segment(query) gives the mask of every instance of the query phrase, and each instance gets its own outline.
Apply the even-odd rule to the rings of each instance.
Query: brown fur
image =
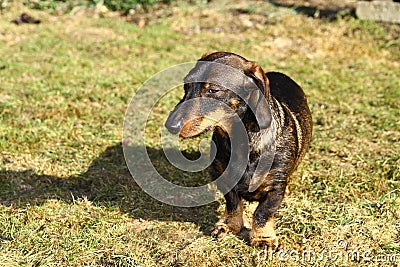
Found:
[[[274,230],[274,215],[283,199],[289,177],[295,170],[304,156],[310,144],[312,128],[311,114],[307,104],[306,98],[301,88],[286,75],[275,72],[264,73],[261,66],[238,55],[227,52],[206,53],[200,60],[223,64],[238,70],[256,85],[258,89],[247,92],[247,99],[242,99],[234,92],[220,86],[204,82],[193,81],[199,73],[206,76],[219,75],[224,76],[229,75],[229,71],[220,70],[216,73],[203,69],[198,65],[191,71],[185,79],[185,96],[170,114],[166,126],[170,132],[178,134],[184,138],[196,136],[209,130],[213,131],[213,141],[216,146],[216,157],[213,162],[211,174],[215,179],[224,173],[233,176],[237,170],[228,167],[229,160],[247,160],[247,165],[243,175],[234,188],[226,192],[226,185],[222,183],[217,186],[225,193],[226,205],[225,213],[215,225],[212,235],[217,237],[229,233],[237,234],[243,225],[242,213],[243,209],[242,199],[250,201],[258,201],[259,205],[254,213],[250,241],[252,246],[267,246],[274,249],[278,244],[277,237]],[[233,151],[237,159],[231,158],[231,145],[228,138],[236,133],[235,126],[239,123],[243,124],[247,134],[249,151],[249,155],[241,155],[240,151]],[[180,104],[188,100],[198,101],[206,97],[213,98],[225,103],[231,110],[223,110],[210,106],[200,110],[200,104],[193,104],[188,108],[183,108]],[[270,168],[257,171],[259,161],[272,147],[276,148]],[[241,121],[235,121],[233,115],[237,115]],[[252,188],[254,181],[258,182],[256,187]],[[198,117],[192,120],[193,113]]]

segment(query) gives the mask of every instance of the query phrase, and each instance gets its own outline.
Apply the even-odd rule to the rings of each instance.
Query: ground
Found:
[[[127,18],[81,12],[57,16],[46,11],[27,10],[21,5],[5,10],[0,20],[0,266],[308,266],[313,263],[317,266],[398,266],[400,261],[400,135],[399,131],[400,81],[400,50],[398,26],[358,20],[348,11],[319,15],[332,6],[318,6],[323,1],[297,2],[295,7],[288,1],[212,1],[206,5],[179,4],[154,10],[152,15],[131,15]],[[314,129],[311,149],[291,179],[289,192],[277,214],[277,229],[281,251],[272,255],[249,246],[245,230],[238,236],[229,235],[217,240],[210,237],[211,227],[223,213],[223,200],[195,208],[171,207],[150,197],[137,186],[129,173],[124,160],[121,145],[124,114],[136,90],[151,76],[167,67],[198,59],[204,52],[231,51],[258,62],[266,71],[281,71],[290,76],[305,89],[313,116]],[[157,132],[166,116],[183,94],[178,88],[156,106],[148,125],[146,139],[149,155],[159,172],[175,183],[189,186],[207,183],[209,177],[206,171],[195,173],[181,172],[170,165],[163,155]],[[15,25],[9,22],[24,10],[41,19],[43,23],[36,25]],[[198,156],[197,139],[184,141],[180,144],[188,156]],[[249,226],[253,204],[246,204],[246,225]],[[311,12],[298,7],[312,7]],[[340,11],[352,6],[342,5]]]
[[[273,1],[269,1],[271,2],[287,6],[301,6],[319,9],[327,9],[332,10],[350,8],[355,8],[357,0],[341,0],[337,1],[331,0],[324,1],[318,0],[302,0],[298,1],[290,0],[275,0]]]

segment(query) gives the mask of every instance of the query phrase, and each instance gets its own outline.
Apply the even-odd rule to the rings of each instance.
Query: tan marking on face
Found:
[[[197,118],[192,120],[191,120],[184,125],[179,133],[179,136],[183,138],[189,138],[197,136],[211,128],[214,124],[214,122],[206,119],[204,118]]]
[[[237,109],[239,104],[240,104],[240,100],[238,99],[231,99],[228,104],[230,108],[234,109],[235,110]]]
[[[184,138],[188,138],[196,136],[208,130],[213,130],[216,126],[220,126],[225,128],[225,126],[219,124],[223,123],[225,116],[226,118],[226,113],[225,111],[221,109],[217,109],[217,110],[211,112],[205,116],[203,117],[199,117],[191,120],[185,123],[179,134],[180,137]]]

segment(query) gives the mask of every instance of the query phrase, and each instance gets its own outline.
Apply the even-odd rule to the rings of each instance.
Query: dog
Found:
[[[229,234],[238,234],[243,227],[243,200],[259,202],[253,216],[251,230],[249,236],[251,246],[259,247],[278,248],[278,240],[275,230],[274,216],[284,197],[289,178],[296,169],[310,146],[312,131],[312,119],[305,95],[301,87],[285,74],[274,72],[265,73],[259,64],[229,52],[216,52],[203,55],[185,78],[185,93],[183,98],[171,112],[165,124],[168,131],[183,138],[194,137],[212,130],[212,140],[215,145],[215,157],[212,161],[211,174],[215,180],[223,175],[225,180],[217,184],[219,190],[223,191],[226,202],[225,213],[215,225],[211,233],[214,238]],[[216,108],[217,104],[201,104],[200,100],[213,99],[229,108]],[[229,138],[240,132],[241,126],[246,135],[233,144]],[[230,90],[218,83],[218,77],[236,89]],[[226,186],[230,177],[238,176],[238,182],[231,186]],[[243,76],[231,75],[231,68]],[[271,156],[262,162],[263,155]],[[245,84],[252,84],[255,89],[251,88]],[[245,149],[247,145],[247,153],[240,153]],[[210,63],[208,67],[203,63]],[[215,68],[211,64],[218,64]],[[190,100],[192,103],[185,106]],[[244,160],[245,164],[238,162]]]

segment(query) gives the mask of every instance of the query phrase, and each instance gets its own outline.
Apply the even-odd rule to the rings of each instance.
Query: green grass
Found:
[[[210,229],[223,211],[223,200],[198,208],[176,208],[161,203],[146,195],[134,182],[125,165],[121,147],[123,116],[131,98],[142,83],[156,73],[170,66],[198,59],[203,53],[218,50],[235,52],[260,63],[266,71],[283,71],[302,85],[307,94],[313,115],[314,129],[312,145],[305,159],[291,179],[290,194],[286,196],[277,216],[277,230],[283,250],[301,252],[309,248],[317,252],[334,249],[345,253],[350,250],[370,251],[373,256],[398,254],[396,263],[386,262],[389,267],[400,263],[400,108],[400,43],[394,25],[383,25],[346,18],[331,22],[310,18],[264,2],[252,2],[250,14],[233,15],[232,9],[243,7],[243,3],[237,2],[224,6],[214,3],[207,6],[194,7],[182,6],[169,9],[163,19],[155,18],[142,29],[119,18],[101,19],[79,16],[52,16],[44,12],[29,11],[43,20],[41,25],[15,25],[8,22],[17,15],[15,8],[6,11],[0,21],[0,266],[286,266],[300,266],[296,261],[263,260],[263,253],[248,246],[245,237],[228,236],[219,240],[209,237]],[[158,139],[150,135],[146,140],[155,166],[176,183],[190,185],[207,183],[207,172],[188,174],[172,168],[163,155]],[[182,93],[176,90],[156,107],[147,132],[154,134]],[[333,262],[326,258],[315,265],[360,266],[357,262],[344,259]],[[198,153],[195,140],[181,143],[186,152],[194,156]],[[346,249],[337,248],[337,242],[340,238],[348,242]],[[244,19],[251,19],[253,28],[240,22]],[[247,221],[251,216],[252,203],[246,213]],[[377,266],[383,263],[371,262],[367,266]]]

